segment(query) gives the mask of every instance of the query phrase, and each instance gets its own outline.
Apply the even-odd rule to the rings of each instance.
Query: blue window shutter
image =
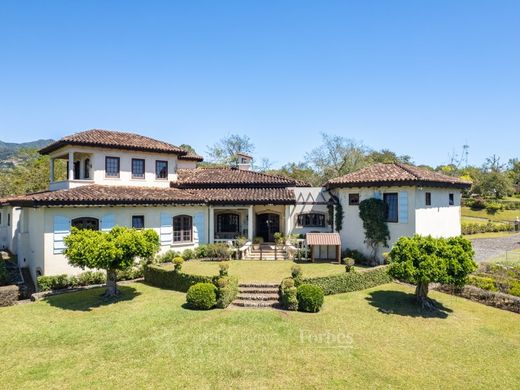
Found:
[[[53,227],[53,254],[62,254],[66,246],[63,239],[70,234],[70,222],[69,218],[61,216],[54,216]]]
[[[383,199],[382,192],[378,191],[374,191],[373,197],[376,199],[382,200]]]
[[[173,241],[173,219],[171,215],[166,213],[160,213],[160,242],[162,246],[171,245]]]
[[[115,215],[113,214],[106,214],[108,215],[104,215],[101,221],[101,230],[105,232],[110,231],[115,225]]]
[[[400,192],[399,195],[398,209],[399,211],[399,222],[402,223],[408,223],[408,192]]]
[[[205,231],[206,233],[205,227],[205,223],[204,213],[200,212],[195,215],[194,220],[194,243],[198,243],[205,244],[206,242]]]

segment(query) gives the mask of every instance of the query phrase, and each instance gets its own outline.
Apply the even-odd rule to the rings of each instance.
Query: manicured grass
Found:
[[[464,222],[479,222],[474,218],[478,218],[485,222],[488,220],[495,221],[493,222],[510,221],[508,222],[514,221],[517,216],[520,216],[520,210],[505,210],[494,213],[489,213],[485,210],[473,210],[467,207],[461,207],[461,214]],[[464,217],[469,217],[469,219]]]
[[[518,315],[433,291],[430,295],[446,309],[433,317],[423,316],[411,302],[413,289],[404,285],[390,284],[363,291],[326,297],[322,312],[315,314],[269,310],[248,310],[232,309],[198,312],[184,309],[185,294],[132,283],[124,287],[120,302],[105,304],[99,299],[100,289],[53,297],[41,302],[0,309],[0,382],[4,388],[265,388],[518,388],[520,384],[520,336]]]
[[[257,261],[239,260],[237,261],[229,261],[229,274],[237,276],[240,282],[251,282],[255,281],[274,282],[280,282],[282,279],[291,275],[291,268],[295,263],[291,261],[280,260],[278,261]],[[300,263],[302,268],[304,277],[326,276],[345,272],[345,266],[335,263]],[[184,262],[182,272],[201,275],[218,275],[219,266],[218,262],[192,260]],[[172,265],[165,267],[174,267]]]

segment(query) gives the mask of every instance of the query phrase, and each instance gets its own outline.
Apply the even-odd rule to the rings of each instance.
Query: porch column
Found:
[[[51,158],[50,161],[50,183],[53,183],[55,179],[54,168],[55,163],[55,159],[53,158]]]
[[[285,220],[285,236],[288,236],[291,232],[292,231],[291,220],[290,207],[291,206],[287,205],[285,207],[285,216],[284,214]]]
[[[209,206],[209,243],[214,243],[214,208],[213,206]]]
[[[70,151],[68,155],[68,180],[73,180],[74,178],[74,152],[72,151]]]
[[[253,205],[250,205],[248,208],[248,240],[252,242],[254,237],[253,234],[253,220],[254,216],[253,209]]]

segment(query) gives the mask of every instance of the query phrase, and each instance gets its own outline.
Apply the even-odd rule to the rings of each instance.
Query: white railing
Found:
[[[243,246],[238,249],[240,258],[241,259],[247,258],[250,254],[252,247],[252,243],[251,241],[247,241]]]

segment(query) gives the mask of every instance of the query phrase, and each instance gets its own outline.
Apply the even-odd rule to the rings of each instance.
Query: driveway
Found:
[[[473,248],[475,251],[475,256],[474,258],[476,262],[480,262],[503,255],[505,252],[520,248],[520,233],[506,237],[488,238],[482,238],[472,239]]]

